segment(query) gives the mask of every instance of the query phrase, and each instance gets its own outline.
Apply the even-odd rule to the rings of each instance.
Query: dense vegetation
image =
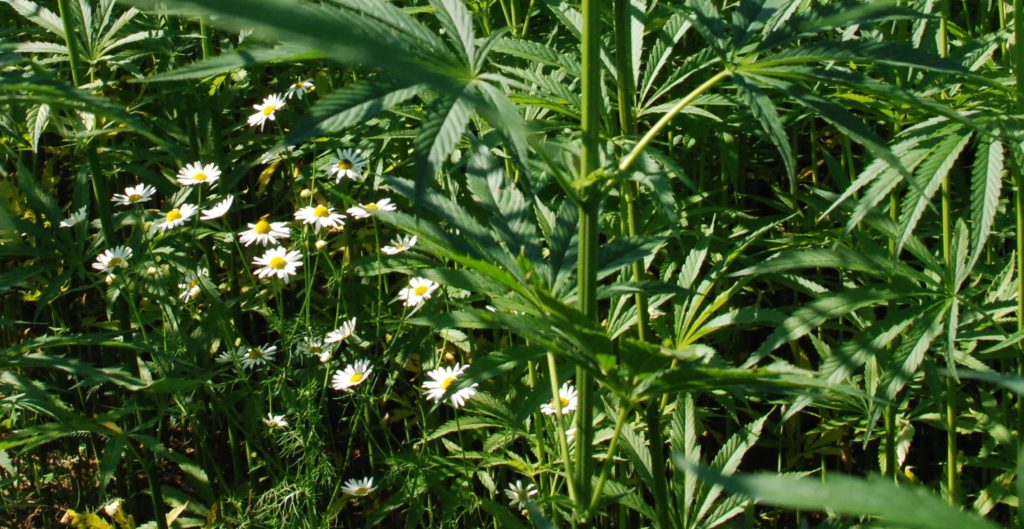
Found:
[[[1019,505],[1024,381],[1024,134],[1024,61],[1022,0],[631,0],[564,2],[553,0],[128,0],[0,0],[0,527],[472,527],[521,528],[1024,527]]]

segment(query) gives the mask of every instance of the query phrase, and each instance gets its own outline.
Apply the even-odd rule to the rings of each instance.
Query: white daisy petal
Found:
[[[417,237],[413,236],[401,235],[392,240],[389,245],[387,245],[381,248],[382,252],[388,255],[394,255],[405,252],[415,246],[417,242]]]
[[[128,260],[132,257],[133,253],[132,249],[124,246],[116,246],[118,247],[106,250],[97,257],[96,262],[91,265],[96,270],[102,272],[108,272],[113,271],[116,267],[125,265]]]
[[[128,206],[147,201],[151,199],[156,192],[156,188],[147,184],[140,184],[136,186],[130,186],[126,188],[123,194],[113,194],[112,201],[119,205]]]
[[[422,387],[427,391],[427,400],[439,400],[443,397],[451,385],[456,382],[458,378],[469,366],[464,366],[460,364],[456,364],[452,367],[441,367],[428,372],[427,375],[431,380],[424,382]],[[479,385],[474,383],[470,386],[461,389],[450,396],[450,403],[453,407],[458,408],[463,406],[467,400],[473,397],[477,392],[476,388]]]
[[[237,355],[241,360],[243,367],[249,369],[266,363],[272,360],[277,351],[277,347],[274,345],[266,344],[262,346],[256,347],[243,346],[239,349]]]
[[[307,79],[305,80],[301,80],[291,85],[288,89],[285,95],[285,99],[290,99],[294,96],[301,100],[306,93],[315,90],[315,86],[311,79]]]
[[[223,200],[215,205],[212,208],[201,210],[200,220],[213,220],[224,216],[230,209],[233,204],[234,196],[230,195]]]
[[[559,402],[562,413],[568,413],[576,410],[578,405],[578,397],[576,388],[568,383],[564,383],[559,390]],[[541,412],[547,415],[552,415],[558,412],[554,402],[549,402],[541,406]]]
[[[186,223],[197,211],[197,207],[191,204],[184,204],[177,208],[174,208],[165,213],[163,222],[158,225],[158,229],[165,231],[175,228]]]
[[[365,360],[359,360],[341,370],[336,371],[332,378],[332,386],[335,390],[344,391],[349,391],[354,387],[366,381],[372,371],[369,361]]]
[[[181,169],[177,175],[177,179],[180,184],[188,186],[204,184],[212,184],[218,180],[221,172],[215,164],[202,164],[202,162],[194,162]]]
[[[276,120],[276,111],[285,106],[285,101],[277,94],[273,94],[263,99],[262,104],[252,105],[257,112],[251,115],[247,121],[249,125],[254,127],[258,125],[262,131],[267,120]]]
[[[275,277],[282,280],[287,283],[292,276],[296,275],[298,268],[302,266],[301,255],[298,251],[290,251],[280,245],[279,247],[267,250],[263,255],[254,259],[253,265],[260,267],[253,272],[259,278]]]
[[[314,230],[317,234],[323,228],[335,229],[344,227],[344,221],[345,215],[334,212],[332,207],[328,205],[306,206],[295,212],[295,220],[300,220],[306,224],[314,225]]]
[[[366,158],[362,156],[359,150],[351,149],[347,149],[343,151],[339,149],[331,160],[327,170],[329,175],[335,178],[336,183],[345,178],[353,180],[358,180],[367,164]]]
[[[396,211],[396,206],[388,197],[374,202],[368,203],[348,208],[346,211],[351,217],[358,219],[366,218],[379,211]]]
[[[285,429],[289,427],[289,424],[285,418],[285,415],[281,414],[279,415],[275,415],[269,412],[267,416],[264,420],[266,426],[271,429]]]
[[[438,288],[438,284],[428,279],[416,277],[410,280],[409,285],[398,293],[398,298],[404,301],[405,307],[413,307],[422,303],[425,299],[429,299],[434,291]]]
[[[276,243],[280,240],[290,238],[290,229],[285,222],[270,222],[264,219],[262,219],[255,223],[248,223],[248,230],[239,233],[239,240],[243,245],[248,246],[254,243],[261,245],[268,245]]]
[[[341,489],[344,494],[359,497],[366,496],[375,490],[372,476],[358,480],[354,479],[350,479],[346,481]]]

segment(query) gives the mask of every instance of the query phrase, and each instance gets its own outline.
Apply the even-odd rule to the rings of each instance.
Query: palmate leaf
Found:
[[[783,344],[800,338],[830,319],[845,315],[865,307],[878,304],[884,304],[889,301],[903,297],[905,293],[895,291],[889,288],[868,286],[850,289],[818,298],[797,309],[766,339],[743,365],[752,366]]]
[[[711,46],[714,52],[723,60],[727,62],[731,59],[730,55],[733,51],[729,45],[729,37],[726,26],[723,22],[725,19],[714,4],[708,0],[686,0],[686,4],[680,8],[687,16],[692,25]]]
[[[462,0],[430,0],[430,4],[434,7],[435,15],[444,28],[449,39],[453,41],[453,46],[461,56],[467,66],[476,65],[476,50],[472,17]]]
[[[877,477],[864,479],[832,474],[825,479],[817,477],[802,478],[763,473],[726,476],[716,471],[690,463],[673,453],[673,461],[678,467],[698,474],[701,479],[722,487],[729,492],[752,498],[763,504],[793,509],[835,512],[844,515],[874,517],[890,526],[926,529],[938,527],[955,527],[965,529],[997,529],[996,525],[977,516],[950,506],[931,492],[908,484],[896,485],[889,478]]]
[[[646,100],[647,95],[653,86],[655,80],[672,55],[673,48],[693,26],[686,14],[682,13],[674,13],[664,24],[657,33],[654,42],[651,46],[646,58],[642,82],[640,86],[640,101]]]
[[[323,54],[316,52],[311,52],[308,48],[283,44],[275,47],[266,47],[237,50],[203,60],[165,72],[159,73],[143,80],[145,82],[164,82],[200,79],[237,69],[249,67],[265,63],[280,62],[294,62],[304,60],[324,58]]]
[[[967,270],[972,269],[981,255],[992,228],[998,208],[1004,170],[1004,146],[997,138],[979,135],[975,159],[972,169],[971,198],[971,236],[973,247]]]
[[[27,0],[0,0],[9,5],[19,14],[45,30],[62,39],[65,35],[62,21],[57,14],[33,1]]]
[[[745,455],[759,439],[765,422],[769,415],[764,415],[737,432],[723,445],[710,464],[710,468],[726,475],[735,473]],[[694,523],[700,521],[709,513],[720,497],[723,490],[720,486],[713,486],[709,488],[702,487],[696,499],[698,509],[695,514]],[[741,511],[733,509],[718,513],[716,522],[720,523],[729,517],[734,516]]]
[[[756,74],[751,76],[761,82],[785,94],[794,101],[812,111],[816,112],[818,116],[832,124],[840,131],[863,145],[878,158],[883,160],[906,176],[909,174],[902,164],[899,158],[892,153],[881,138],[859,120],[854,117],[840,105],[831,102],[805,89],[797,84],[768,77],[763,75]]]
[[[413,142],[416,160],[414,201],[419,205],[428,187],[460,140],[468,125],[474,106],[471,100],[472,86],[467,84],[456,90],[442,95],[430,105],[422,121],[417,135]]]
[[[464,72],[464,68],[430,31],[412,17],[391,4],[377,0],[348,0],[334,6],[284,0],[220,0],[213,2],[198,0],[122,0],[143,7],[171,7],[178,13],[196,15],[214,15],[213,22],[220,26],[235,29],[254,29],[264,38],[285,41],[312,51],[323,52],[326,57],[339,62],[372,65],[410,83],[430,83],[440,87],[452,84],[453,75],[441,72]]]
[[[379,79],[367,79],[345,86],[319,99],[284,141],[289,145],[297,145],[317,136],[333,134],[363,122],[415,96],[424,88],[420,85],[410,85],[406,83]]]
[[[468,187],[476,200],[490,215],[489,224],[512,254],[517,255],[521,253],[534,264],[539,265],[543,263],[536,224],[534,223],[529,201],[507,174],[503,163],[493,155],[484,143],[478,141],[473,144],[466,173]]]
[[[91,113],[124,123],[128,129],[137,132],[167,151],[176,155],[180,152],[180,147],[167,141],[160,135],[155,134],[148,126],[127,111],[121,106],[108,99],[80,90],[69,85],[39,76],[24,76],[20,74],[0,74],[0,103],[9,102],[25,102],[46,104],[56,108],[66,108]]]
[[[757,47],[752,51],[756,53],[772,49],[800,39],[804,39],[833,29],[859,25],[871,26],[887,20],[906,19],[917,19],[921,17],[921,13],[913,9],[899,6],[897,0],[839,0],[793,16],[783,21],[773,21],[770,31],[761,38]]]
[[[849,62],[882,64],[912,68],[919,70],[970,76],[971,72],[959,64],[929,52],[895,41],[883,41],[875,42],[853,39],[840,41],[822,41],[809,43],[798,47],[786,49],[758,59],[753,65],[764,67],[812,62]]]
[[[741,75],[733,75],[733,81],[744,101],[748,104],[753,115],[772,141],[779,153],[790,181],[796,181],[796,170],[794,158],[786,130],[770,97],[760,87],[748,81]]]
[[[912,234],[921,216],[930,203],[933,196],[949,173],[973,135],[973,131],[961,130],[949,130],[947,135],[935,146],[918,168],[904,198],[900,204],[899,236],[897,240],[897,253],[902,250],[903,246]]]

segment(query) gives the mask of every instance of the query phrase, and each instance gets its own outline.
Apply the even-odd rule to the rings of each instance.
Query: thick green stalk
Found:
[[[580,180],[586,180],[599,166],[601,105],[599,40],[601,35],[599,15],[602,3],[594,0],[583,0],[581,8],[582,18],[581,52],[582,118],[582,148],[579,176]],[[599,228],[600,194],[586,190],[579,207],[577,281],[578,308],[590,320],[597,323],[597,252]],[[592,458],[594,392],[591,387],[594,383],[590,374],[578,366],[576,374],[578,393],[576,452],[576,514],[580,522],[586,523],[587,500],[591,497]]]
[[[957,442],[955,425],[957,412],[956,405],[957,386],[954,379],[951,377],[947,379],[946,406],[947,452],[947,482],[948,502],[952,505],[956,505],[957,483]],[[951,231],[951,203],[949,176],[947,174],[943,179],[941,186],[942,218],[942,238],[943,260],[949,274],[952,278]],[[948,30],[947,25],[950,14],[950,0],[943,0],[939,32],[939,54],[943,57],[948,56]]]
[[[63,25],[65,41],[67,48],[73,84],[77,87],[81,85],[80,78],[80,64],[81,64],[77,39],[74,32],[75,24],[72,18],[72,13],[70,9],[68,0],[58,0],[58,8],[60,17]]]
[[[1017,330],[1024,330],[1024,170],[1011,155],[1010,167],[1014,169],[1015,197],[1016,260],[1017,286]],[[1016,82],[1018,111],[1024,110],[1024,40],[1024,0],[1013,0],[1014,27],[1015,43],[1012,56],[1014,73]],[[1024,400],[1018,395],[1016,403],[1016,414],[1019,439],[1021,435],[1020,429],[1024,424]],[[1024,529],[1024,510],[1018,505],[1018,527]],[[1024,375],[1024,358],[1018,358],[1017,365],[1018,376]],[[1021,465],[1020,458],[1024,451],[1024,444],[1018,443],[1018,469]],[[1018,472],[1017,481],[1021,483],[1022,477]],[[1000,12],[1004,11],[1000,1]]]

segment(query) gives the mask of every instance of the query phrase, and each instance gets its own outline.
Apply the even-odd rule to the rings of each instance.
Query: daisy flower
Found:
[[[339,213],[334,213],[332,207],[324,205],[309,206],[299,209],[294,215],[296,220],[300,220],[307,224],[313,225],[317,234],[322,228],[339,228],[344,226],[344,220],[345,216]]]
[[[559,388],[559,404],[563,413],[571,412],[577,409],[578,401],[577,391],[575,387],[571,386],[566,382]],[[542,413],[549,415],[557,414],[557,409],[552,401],[541,406]]]
[[[576,427],[571,427],[565,431],[566,438],[567,444],[573,444],[575,440],[576,431]]]
[[[345,367],[345,369],[336,371],[332,379],[332,386],[335,390],[344,391],[350,391],[351,388],[364,382],[372,371],[369,361],[365,360],[359,360]]]
[[[305,80],[301,80],[291,85],[288,89],[285,95],[285,99],[290,99],[294,96],[299,98],[301,100],[306,92],[310,92],[315,90],[315,86],[310,78]]]
[[[135,186],[126,187],[123,194],[114,194],[111,200],[118,205],[129,206],[138,203],[145,202],[151,199],[156,192],[156,188],[146,184],[139,184]]]
[[[211,208],[202,210],[200,218],[202,220],[213,220],[221,217],[227,213],[233,204],[234,196],[230,195],[223,200],[215,205]]]
[[[246,223],[249,229],[239,233],[240,240],[245,246],[249,246],[255,242],[260,245],[268,245],[273,243],[277,243],[279,239],[286,239],[290,237],[290,231],[285,222],[270,222],[262,219],[255,223]]]
[[[270,429],[284,429],[288,428],[289,424],[285,418],[285,415],[281,414],[279,415],[275,415],[269,412],[267,416],[264,420],[264,424]]]
[[[197,211],[197,207],[190,204],[183,204],[182,206],[172,209],[166,213],[164,221],[157,226],[162,231],[170,230],[183,224]]]
[[[524,486],[519,479],[514,484],[510,484],[508,488],[504,491],[509,500],[509,504],[514,507],[525,510],[528,499],[538,494],[538,490],[535,484],[531,483]]]
[[[83,221],[87,218],[87,206],[83,206],[75,212],[70,214],[67,219],[63,220],[59,223],[59,227],[64,228],[69,228],[74,226]]]
[[[403,236],[398,236],[390,242],[390,244],[381,248],[381,251],[388,255],[395,255],[406,251],[416,245],[417,240],[417,236],[411,236],[401,235]]]
[[[266,344],[260,347],[252,347],[244,346],[239,349],[239,355],[241,359],[243,367],[250,368],[260,365],[272,360],[277,351],[277,346]]]
[[[297,268],[302,266],[301,255],[298,251],[289,251],[281,245],[276,248],[268,250],[261,256],[254,259],[253,265],[261,267],[254,272],[259,278],[276,277],[287,283],[291,277],[297,273]]]
[[[413,307],[422,303],[424,299],[429,299],[432,293],[438,286],[438,284],[428,279],[419,277],[410,279],[409,285],[398,293],[398,298],[405,301],[405,307]]]
[[[375,490],[372,477],[368,477],[360,480],[352,479],[347,480],[341,490],[344,494],[355,496],[366,496]]]
[[[248,118],[248,124],[254,127],[258,124],[262,131],[266,120],[276,120],[275,112],[285,105],[285,101],[277,94],[273,94],[263,99],[262,104],[253,105],[253,108],[258,111]]]
[[[177,179],[180,184],[188,186],[203,184],[212,184],[217,181],[221,173],[218,167],[212,163],[205,165],[197,161],[182,168],[177,175]]]
[[[440,400],[445,394],[449,388],[468,367],[456,363],[454,367],[439,367],[427,373],[431,380],[424,382],[423,387],[427,392],[427,400]],[[475,388],[479,385],[474,383],[470,386],[459,390],[451,395],[450,400],[451,405],[456,408],[462,407],[468,399],[474,396],[478,392]]]
[[[324,343],[330,344],[342,342],[353,336],[357,319],[354,317],[349,320],[342,322],[340,327],[328,333],[325,338]]]
[[[223,364],[233,363],[240,358],[238,350],[232,350],[234,349],[222,351],[215,359],[215,362]]]
[[[366,218],[379,211],[395,211],[396,207],[389,198],[385,198],[376,202],[363,204],[359,206],[351,207],[346,210],[347,213],[354,218],[359,219]]]
[[[97,257],[96,262],[91,266],[96,270],[102,272],[110,272],[116,267],[125,264],[127,260],[131,258],[133,254],[132,249],[124,246],[116,246],[118,247],[106,250]]]
[[[179,289],[182,289],[178,297],[187,303],[191,299],[198,296],[201,291],[199,284],[199,276],[208,276],[208,269],[203,268],[193,275],[190,281],[178,285]]]
[[[358,180],[367,164],[367,160],[362,155],[359,150],[351,149],[347,149],[343,151],[339,149],[336,154],[332,159],[328,168],[328,174],[336,179],[336,183],[340,182],[344,177],[353,180]]]

